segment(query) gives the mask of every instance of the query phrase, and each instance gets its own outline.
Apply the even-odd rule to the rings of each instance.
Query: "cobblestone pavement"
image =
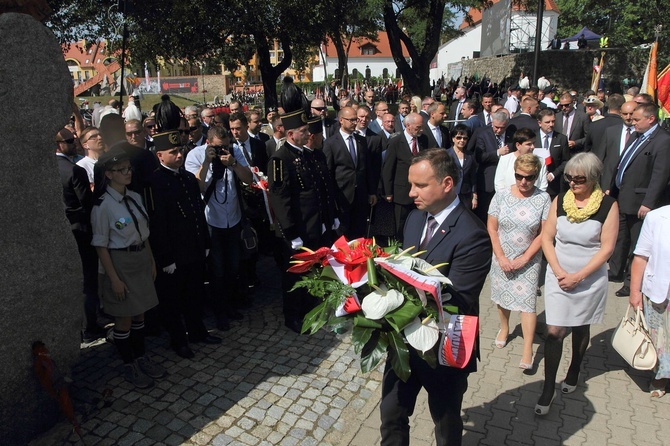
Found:
[[[195,360],[181,359],[169,349],[167,336],[148,339],[153,358],[167,368],[170,374],[150,390],[136,391],[121,378],[121,363],[113,346],[105,344],[82,350],[81,360],[74,369],[71,391],[87,445],[299,445],[368,446],[379,444],[379,403],[381,374],[379,370],[363,376],[348,336],[322,332],[313,336],[299,336],[283,327],[280,289],[264,286],[258,291],[254,307],[246,311],[244,320],[233,324],[232,331],[216,334],[224,337],[223,345],[194,345]],[[522,342],[518,314],[513,315],[510,345],[500,350],[491,346],[498,327],[497,311],[489,298],[488,284],[484,289],[481,300],[482,359],[477,372],[471,375],[464,403],[464,445],[666,445],[670,436],[670,396],[652,401],[646,391],[651,374],[630,369],[612,349],[609,341],[613,328],[625,311],[627,300],[613,296],[620,284],[610,284],[610,293],[604,325],[592,326],[592,340],[586,355],[578,390],[570,395],[557,395],[549,415],[543,419],[532,414],[543,380],[542,342],[538,335],[533,370],[524,372],[516,367],[521,357]],[[423,391],[411,422],[413,446],[434,445],[433,426]],[[31,443],[35,446],[80,444],[68,423],[63,422]],[[278,274],[268,258],[260,265],[265,284],[278,284]],[[570,341],[568,337],[558,379],[563,379],[569,361]],[[538,298],[539,332],[543,330],[543,298]]]

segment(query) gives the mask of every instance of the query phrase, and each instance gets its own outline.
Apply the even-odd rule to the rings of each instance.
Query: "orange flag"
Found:
[[[656,103],[657,78],[658,76],[657,65],[657,49],[658,43],[654,42],[651,47],[648,64],[645,73],[642,84],[641,91],[650,94]]]
[[[657,85],[658,101],[659,105],[663,110],[666,114],[670,114],[670,66],[668,64],[658,77]]]

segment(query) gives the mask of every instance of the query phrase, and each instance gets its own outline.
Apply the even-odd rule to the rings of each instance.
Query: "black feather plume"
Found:
[[[310,115],[310,104],[306,97],[300,88],[294,83],[292,77],[287,76],[283,79],[279,97],[280,105],[284,110],[285,113],[289,113],[301,109],[303,109],[308,116]]]
[[[163,95],[161,101],[156,108],[156,114],[155,118],[157,127],[159,132],[165,132],[165,131],[178,129],[180,123],[180,119],[182,115],[181,111],[170,99],[169,95]]]

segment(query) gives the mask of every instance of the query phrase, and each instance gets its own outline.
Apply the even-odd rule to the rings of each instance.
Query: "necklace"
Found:
[[[575,196],[572,190],[569,190],[565,195],[563,199],[563,208],[566,213],[568,221],[572,223],[580,223],[585,221],[597,212],[602,202],[603,196],[604,195],[599,185],[597,183],[588,200],[588,204],[581,209],[577,207]]]

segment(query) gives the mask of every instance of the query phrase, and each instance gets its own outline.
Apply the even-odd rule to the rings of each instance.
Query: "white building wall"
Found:
[[[430,70],[430,77],[431,81],[436,81],[444,76],[446,80],[450,80],[448,65],[456,62],[460,62],[462,58],[468,59],[473,57],[473,52],[481,49],[481,25],[477,25],[466,30],[465,34],[442,45],[438,50],[437,67]]]

